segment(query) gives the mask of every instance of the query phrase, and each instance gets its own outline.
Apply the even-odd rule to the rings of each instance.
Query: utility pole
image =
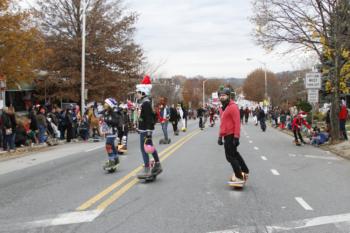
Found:
[[[83,6],[82,13],[82,49],[81,74],[81,114],[84,114],[85,110],[85,46],[86,42],[85,38],[86,30],[86,0],[82,0],[82,8]]]

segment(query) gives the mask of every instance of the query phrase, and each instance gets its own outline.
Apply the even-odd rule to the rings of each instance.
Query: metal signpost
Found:
[[[306,89],[317,89],[317,90],[321,89],[321,73],[313,72],[311,73],[307,73],[306,76],[305,81],[305,85]]]
[[[307,89],[308,93],[308,101],[312,106],[312,116],[311,114],[312,123],[311,123],[313,126],[313,119],[314,105],[318,104],[319,102],[319,91],[321,88],[321,73],[315,72],[310,72],[312,73],[307,73],[305,79],[305,88]]]

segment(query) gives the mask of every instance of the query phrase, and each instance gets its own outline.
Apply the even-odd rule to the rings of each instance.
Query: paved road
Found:
[[[70,151],[61,149],[16,160],[16,164],[27,164],[18,168],[10,161],[0,163],[0,171],[12,167],[0,175],[0,232],[63,232],[80,233],[135,232],[139,233],[150,232],[154,233],[175,232],[256,232],[260,233],[273,232],[350,233],[350,187],[349,182],[350,162],[314,147],[308,146],[294,147],[291,137],[271,128],[264,133],[251,124],[242,126],[241,144],[239,150],[246,160],[251,172],[249,181],[243,190],[233,190],[225,184],[232,172],[224,156],[223,147],[216,146],[218,126],[201,131],[197,129],[197,122],[192,121],[187,132],[173,139],[172,144],[158,146],[163,162],[164,171],[154,183],[139,183],[134,175],[142,168],[137,135],[131,135],[128,155],[122,157],[120,170],[113,174],[105,174],[101,167],[106,158],[102,144],[82,144],[72,147]],[[159,129],[156,134],[156,142],[160,135]]]

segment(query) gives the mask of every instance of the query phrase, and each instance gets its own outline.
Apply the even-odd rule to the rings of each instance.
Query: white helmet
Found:
[[[118,107],[117,102],[114,98],[108,98],[106,99],[105,100],[106,105],[107,104],[112,108],[116,107],[117,105]]]

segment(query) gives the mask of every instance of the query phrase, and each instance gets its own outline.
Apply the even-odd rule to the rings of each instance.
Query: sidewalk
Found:
[[[338,144],[332,145],[324,145],[319,148],[321,148],[325,150],[327,150],[338,155],[339,156],[350,160],[350,142],[348,141],[344,141]]]

